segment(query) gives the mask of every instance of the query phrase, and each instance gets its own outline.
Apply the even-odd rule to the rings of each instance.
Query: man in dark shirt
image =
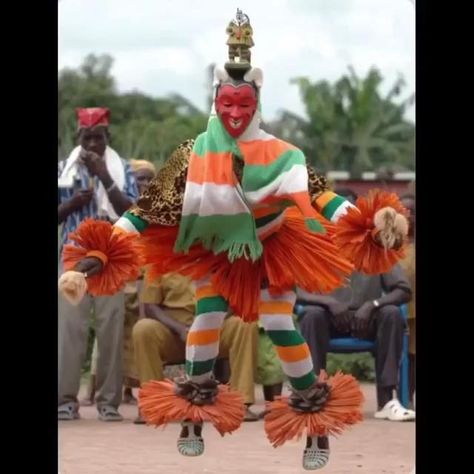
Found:
[[[326,367],[326,358],[331,338],[351,336],[376,341],[375,364],[378,410],[374,417],[396,421],[404,421],[414,419],[415,415],[412,410],[406,410],[393,396],[398,383],[399,365],[401,361],[405,323],[399,306],[410,301],[411,297],[410,286],[404,273],[399,265],[395,265],[390,272],[380,275],[370,276],[359,273],[352,273],[349,286],[338,289],[329,295],[310,294],[298,289],[298,302],[304,305],[304,313],[300,325],[302,334],[309,345],[315,370],[318,372]]]

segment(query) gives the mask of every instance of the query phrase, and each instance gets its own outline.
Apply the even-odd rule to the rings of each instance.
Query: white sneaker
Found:
[[[392,421],[412,421],[416,419],[415,411],[403,407],[397,399],[394,399],[389,402],[379,411],[375,412],[374,417],[378,419],[386,419]]]

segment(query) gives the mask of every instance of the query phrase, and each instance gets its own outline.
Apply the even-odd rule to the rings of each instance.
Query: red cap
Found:
[[[109,125],[109,119],[110,113],[109,109],[105,108],[80,108],[76,110],[78,122],[78,128],[88,128],[100,125],[107,126]]]

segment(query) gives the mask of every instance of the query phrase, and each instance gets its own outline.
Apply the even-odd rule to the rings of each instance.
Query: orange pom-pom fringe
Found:
[[[357,209],[349,208],[347,213],[339,219],[333,240],[340,249],[340,255],[353,262],[357,270],[367,274],[378,274],[388,272],[405,254],[405,245],[398,249],[385,249],[375,242],[374,238],[375,234],[374,216],[377,211],[385,207],[391,207],[398,213],[407,215],[407,211],[402,205],[397,195],[392,193],[376,189],[369,191],[367,197],[359,197],[356,203]]]
[[[73,270],[77,263],[88,255],[92,255],[94,251],[107,257],[107,263],[100,274],[92,276],[87,279],[89,293],[95,296],[114,294],[124,286],[126,282],[137,280],[144,261],[142,254],[143,248],[138,234],[130,233],[114,232],[113,227],[109,222],[86,219],[68,237],[77,245],[69,244],[65,245],[62,256],[65,270]]]
[[[267,404],[268,413],[265,417],[265,430],[268,438],[274,447],[282,446],[285,442],[295,438],[299,440],[304,433],[308,436],[338,435],[347,427],[363,420],[361,409],[364,398],[358,383],[353,376],[338,373],[326,380],[331,389],[330,394],[326,403],[319,412],[309,413],[303,413],[293,410],[288,404],[288,397],[279,397],[274,401]],[[319,378],[320,381],[325,381],[327,375],[322,371]]]
[[[258,320],[258,303],[262,284],[267,285],[271,294],[278,294],[298,286],[309,292],[327,293],[334,290],[344,284],[346,277],[352,273],[354,267],[348,259],[340,256],[338,248],[331,239],[335,226],[320,218],[327,231],[325,234],[309,232],[300,211],[291,209],[287,211],[285,220],[280,230],[263,241],[264,250],[262,258],[255,262],[242,258],[229,262],[225,253],[215,255],[200,245],[193,245],[187,254],[175,254],[173,249],[178,231],[178,227],[151,226],[145,230],[142,237],[147,267],[147,278],[149,282],[168,272],[177,272],[198,280],[212,273],[213,288],[228,301],[230,306],[244,321],[250,322]]]
[[[232,390],[226,385],[219,384],[215,404],[199,406],[193,404],[183,397],[176,394],[176,384],[167,378],[162,381],[151,381],[143,384],[139,391],[139,407],[142,415],[148,424],[159,426],[178,421],[189,420],[196,422],[210,421],[221,435],[232,432],[239,428],[244,418],[245,411],[242,397],[240,393]]]

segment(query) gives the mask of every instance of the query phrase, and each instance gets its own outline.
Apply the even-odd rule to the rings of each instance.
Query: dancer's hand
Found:
[[[103,267],[102,261],[95,257],[85,257],[78,262],[74,268],[74,270],[85,274],[86,278],[97,274],[101,272]]]
[[[369,326],[375,307],[373,303],[369,301],[364,303],[356,312],[352,321],[352,332],[355,337],[362,338],[367,338],[369,331]]]

